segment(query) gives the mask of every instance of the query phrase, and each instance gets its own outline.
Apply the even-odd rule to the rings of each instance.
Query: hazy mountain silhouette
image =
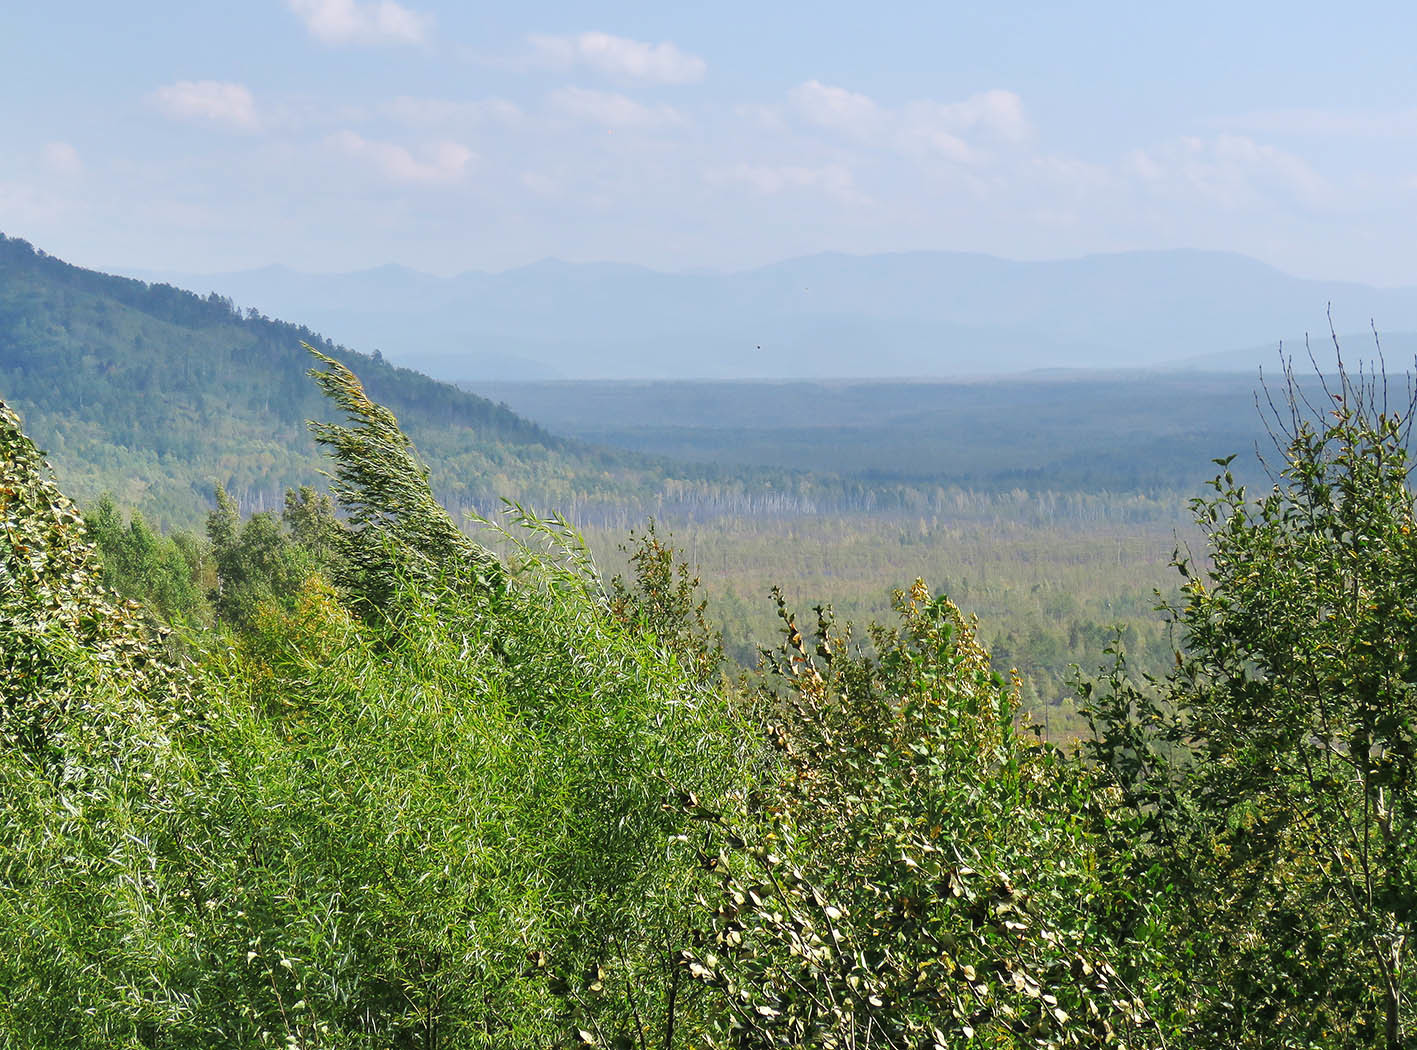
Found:
[[[380,349],[392,359],[448,379],[861,377],[989,375],[1044,368],[1148,367],[1203,358],[1204,367],[1252,370],[1258,361],[1272,361],[1280,340],[1300,349],[1305,330],[1327,337],[1326,308],[1330,302],[1339,331],[1362,331],[1373,318],[1384,332],[1417,331],[1417,288],[1384,289],[1343,282],[1300,279],[1243,255],[1192,250],[1104,254],[1059,261],[1021,262],[975,254],[926,252],[858,256],[824,253],[730,274],[668,273],[622,264],[545,261],[499,273],[470,272],[443,278],[392,265],[344,274],[306,274],[279,267],[217,275],[140,273],[203,293],[214,291],[274,316],[297,316],[337,339]]]

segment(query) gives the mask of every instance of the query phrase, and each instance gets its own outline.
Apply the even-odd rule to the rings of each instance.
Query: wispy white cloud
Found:
[[[1025,115],[1021,98],[1014,92],[996,89],[974,94],[961,101],[945,103],[930,101],[912,102],[903,107],[901,118],[906,129],[918,128],[927,131],[943,131],[954,135],[977,134],[992,139],[1016,143],[1025,140],[1032,130]]]
[[[918,157],[938,157],[959,165],[977,165],[985,159],[985,152],[974,146],[946,126],[934,121],[917,119],[896,129],[893,144],[903,153]]]
[[[773,132],[778,132],[786,130],[788,123],[782,106],[760,103],[740,103],[733,107],[732,114],[745,125]]]
[[[369,140],[347,129],[329,137],[328,144],[346,157],[365,163],[386,179],[400,183],[431,185],[445,185],[458,182],[465,176],[475,160],[474,152],[459,143],[447,141],[430,144],[416,155],[407,148],[393,143]]]
[[[814,125],[859,136],[868,136],[882,130],[883,115],[879,106],[867,96],[838,87],[826,85],[815,79],[799,85],[789,93],[789,98],[797,113]]]
[[[523,111],[514,103],[502,98],[492,98],[473,100],[456,100],[400,96],[378,105],[377,111],[380,115],[409,126],[442,126],[491,123],[510,125],[518,123],[523,117]]]
[[[389,0],[287,0],[288,6],[305,24],[312,36],[326,44],[419,44],[427,41],[431,32],[433,20],[431,15],[418,12]]]
[[[1207,139],[1188,135],[1149,149],[1134,150],[1124,159],[1123,170],[1145,185],[1161,190],[1192,192],[1226,208],[1238,208],[1279,195],[1308,206],[1320,206],[1329,202],[1333,195],[1329,182],[1301,157],[1244,136],[1225,134]]]
[[[61,177],[72,177],[81,173],[83,169],[82,161],[76,147],[66,142],[57,141],[48,143],[43,147],[42,154],[45,166],[50,172]]]
[[[648,106],[622,94],[575,87],[568,87],[551,93],[548,100],[552,108],[566,115],[612,128],[652,129],[682,124],[685,118],[675,109],[667,105]]]
[[[683,52],[670,42],[652,44],[598,32],[585,32],[575,35],[532,35],[527,38],[540,64],[565,69],[584,67],[608,76],[670,84],[687,84],[703,80],[707,70],[705,59]]]
[[[1086,194],[1108,191],[1118,183],[1118,177],[1112,168],[1077,158],[1054,154],[1044,154],[1033,157],[1029,164],[1030,172],[1044,184],[1076,194]]]
[[[736,184],[745,186],[762,195],[774,195],[799,191],[817,192],[843,202],[863,203],[866,199],[858,190],[851,170],[842,164],[828,164],[820,166],[774,165],[741,163],[729,167],[710,170],[706,175],[707,181],[714,184]]]
[[[984,91],[957,102],[920,100],[896,107],[884,106],[864,94],[811,79],[789,92],[790,109],[796,116],[810,125],[908,154],[939,156],[959,164],[977,164],[989,155],[977,142],[1019,144],[1032,132],[1019,95],[1003,90]]]
[[[178,119],[214,123],[245,131],[257,130],[260,123],[253,95],[249,88],[240,83],[205,80],[201,81],[180,81],[157,89],[150,97],[153,103],[168,116]]]

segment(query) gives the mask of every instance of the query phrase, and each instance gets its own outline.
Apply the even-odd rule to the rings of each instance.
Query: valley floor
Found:
[[[799,611],[825,602],[864,639],[866,624],[889,620],[892,594],[920,578],[979,620],[980,636],[1001,673],[1017,668],[1023,678],[1025,710],[1054,737],[1068,737],[1081,729],[1073,707],[1072,666],[1092,675],[1111,659],[1104,651],[1119,635],[1138,669],[1162,673],[1174,658],[1170,638],[1154,611],[1158,594],[1174,596],[1178,577],[1169,562],[1178,542],[1191,540],[1193,529],[1181,524],[1179,520],[1138,523],[1072,522],[1045,524],[1006,517],[978,520],[851,516],[814,516],[789,519],[659,523],[701,578],[711,620],[723,631],[728,656],[740,665],[756,664],[758,647],[776,645],[780,631],[769,589],[776,583]],[[625,572],[624,531],[599,527],[586,535],[607,577]]]

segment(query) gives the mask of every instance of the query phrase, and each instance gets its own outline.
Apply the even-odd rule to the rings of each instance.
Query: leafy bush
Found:
[[[84,515],[86,530],[102,561],[104,583],[123,597],[141,602],[159,619],[170,623],[209,624],[211,615],[202,585],[212,569],[209,553],[196,537],[182,532],[163,537],[154,532],[142,516],[134,512],[126,525],[111,496],[106,494]]]
[[[174,779],[173,733],[193,713],[192,670],[165,646],[159,629],[102,585],[102,569],[77,509],[58,491],[39,452],[22,432],[16,415],[0,401],[0,988],[0,1046],[132,1046],[172,1015],[168,991],[181,944],[170,939],[148,834],[154,802]]]
[[[1086,814],[1096,809],[1092,777],[1050,748],[1016,733],[1017,684],[1001,681],[958,609],[917,585],[897,598],[900,627],[873,630],[875,657],[855,653],[822,608],[810,647],[779,596],[785,639],[770,661],[784,685],[768,737],[785,758],[786,777],[748,813],[767,827],[752,839],[721,818],[708,819],[701,860],[717,882],[703,945],[683,958],[692,975],[717,991],[716,1030],[724,1045],[762,1047],[1151,1046],[1157,1033],[1144,1007],[1113,966],[1113,947],[1091,919],[1091,901],[1108,890],[1087,830]]]
[[[1270,491],[1254,500],[1221,459],[1212,494],[1192,503],[1209,543],[1209,568],[1178,552],[1176,564],[1185,580],[1180,602],[1167,609],[1180,641],[1174,673],[1156,686],[1130,681],[1123,661],[1089,703],[1098,735],[1090,750],[1131,806],[1127,840],[1116,845],[1139,885],[1169,906],[1169,951],[1187,967],[1174,1002],[1190,1041],[1204,1046],[1406,1046],[1417,985],[1410,964],[1417,900],[1417,567],[1408,439],[1416,401],[1388,411],[1386,378],[1354,377],[1341,368],[1322,411],[1309,405],[1290,377],[1285,408],[1274,413],[1276,447],[1283,460]]]
[[[643,534],[631,533],[630,544],[619,548],[628,555],[633,578],[630,582],[618,575],[611,580],[612,612],[622,622],[640,624],[672,652],[686,659],[700,677],[711,677],[719,671],[724,659],[723,639],[720,633],[708,625],[707,600],[699,596],[700,579],[669,543],[661,539],[652,518]]]

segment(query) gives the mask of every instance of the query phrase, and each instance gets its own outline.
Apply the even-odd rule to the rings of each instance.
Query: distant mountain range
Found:
[[[1382,289],[1353,283],[1299,279],[1242,255],[1194,251],[1113,253],[1046,262],[1019,262],[978,254],[923,252],[857,256],[827,253],[727,274],[665,273],[630,265],[547,261],[499,273],[470,272],[444,278],[393,265],[342,274],[305,274],[281,267],[212,275],[132,271],[133,276],[223,296],[272,316],[297,317],[339,341],[381,351],[392,360],[448,380],[469,382],[558,378],[821,378],[981,376],[1060,368],[1179,367],[1248,371],[1273,360],[1279,343],[1302,352],[1304,332],[1312,332],[1321,358],[1329,359],[1327,306],[1354,352],[1371,356],[1370,320],[1384,333],[1389,360],[1409,358],[1416,347],[1417,288]]]

